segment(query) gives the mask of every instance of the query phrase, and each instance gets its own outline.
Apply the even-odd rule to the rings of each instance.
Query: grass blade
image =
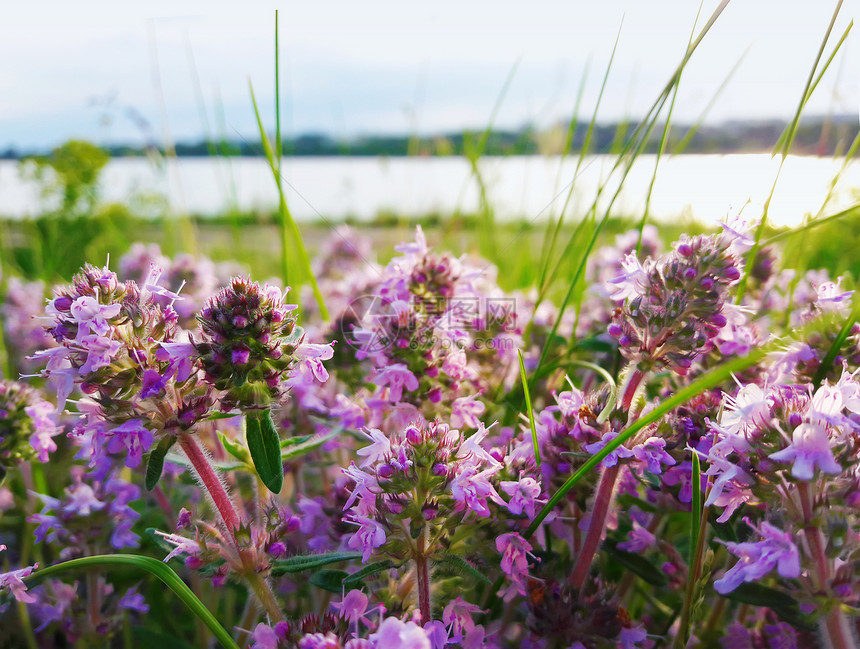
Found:
[[[690,537],[690,551],[693,552],[697,545],[703,506],[702,502],[701,483],[701,473],[699,455],[695,451],[692,455],[692,493],[691,514]]]
[[[704,374],[665,400],[646,415],[635,421],[584,463],[582,467],[574,473],[550,499],[537,515],[524,533],[524,537],[528,538],[534,533],[545,518],[574,486],[614,450],[641,430],[654,423],[670,411],[706,390],[714,387],[729,379],[732,373],[737,373],[759,362],[769,351],[768,347],[764,346],[753,349],[745,356],[736,358]]]
[[[522,351],[518,350],[521,379],[532,437],[536,466],[539,471],[541,467],[541,462],[535,422],[533,409],[530,395],[529,386],[525,370]]]
[[[129,566],[142,570],[156,577],[178,596],[181,601],[199,618],[226,649],[240,649],[214,616],[171,568],[162,562],[150,557],[125,554],[115,554],[113,555],[100,555],[73,559],[35,571],[28,579],[41,579],[71,571],[90,568],[113,568],[119,566]]]
[[[773,155],[780,154],[781,158],[771,190],[764,204],[761,221],[756,230],[755,241],[747,256],[745,268],[753,268],[759,251],[761,247],[761,242],[767,223],[768,212],[784,165],[793,144],[804,108],[817,84],[829,66],[853,25],[853,20],[848,26],[845,33],[836,46],[832,54],[823,67],[820,73],[816,74],[843,2],[843,0],[838,1],[810,72],[801,98],[792,120],[787,126],[779,140]],[[745,293],[748,274],[744,272],[739,282],[736,295],[736,304],[740,304]]]
[[[309,279],[322,319],[327,321],[329,316],[315,276],[312,270],[309,257],[302,238],[301,233],[287,206],[277,162],[261,119],[252,84],[249,79],[249,85],[252,102],[264,152],[275,181],[279,196],[279,208],[282,251],[282,278],[286,287],[288,283],[289,265],[288,253],[289,245],[289,239],[288,230],[292,234],[292,238],[297,247],[301,266]]]

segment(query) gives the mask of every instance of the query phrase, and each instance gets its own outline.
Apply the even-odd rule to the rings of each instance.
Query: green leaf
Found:
[[[526,539],[530,538],[545,518],[565,496],[583,477],[587,475],[608,455],[638,432],[658,421],[665,415],[705,390],[715,387],[730,378],[733,372],[739,372],[757,363],[772,349],[768,346],[753,348],[746,356],[736,358],[717,367],[704,374],[666,399],[646,415],[639,418],[626,428],[622,432],[588,460],[560,487],[538,514],[523,534]]]
[[[246,440],[253,463],[262,482],[270,491],[276,494],[280,492],[283,485],[283,467],[280,449],[280,440],[269,410],[259,412],[246,412]]]
[[[2,465],[0,465],[0,484],[1,486],[4,482],[7,475],[7,469]]]
[[[359,570],[343,579],[342,585],[348,589],[354,588],[360,585],[363,580],[367,577],[391,568],[395,565],[391,560],[386,559],[381,561],[371,563],[366,565]]]
[[[533,409],[531,401],[530,392],[523,359],[522,351],[518,350],[521,379],[532,437],[535,460],[537,469],[540,470],[541,466],[540,454]]]
[[[769,608],[784,621],[794,626],[806,629],[812,629],[816,627],[809,617],[803,614],[797,601],[787,594],[781,591],[758,583],[747,582],[742,584],[732,591],[721,595],[727,599],[755,606]]]
[[[488,584],[492,584],[491,580],[481,571],[472,564],[460,556],[452,554],[446,554],[436,562],[440,568],[445,569],[455,574],[468,576],[473,579]]]
[[[657,567],[642,556],[637,554],[624,551],[619,549],[613,544],[609,543],[605,543],[603,547],[612,558],[615,561],[644,580],[648,583],[658,587],[667,585],[667,580],[665,574]]]
[[[697,452],[692,452],[692,501],[690,525],[690,560],[695,553],[701,526],[703,508],[701,486],[701,476],[699,456]]]
[[[158,445],[150,454],[147,465],[145,477],[145,486],[148,491],[153,490],[159,481],[162,474],[165,457],[167,453],[176,441],[176,436],[169,435],[162,438]]]
[[[248,451],[240,444],[229,439],[225,434],[218,430],[217,435],[225,450],[234,458],[244,463],[248,463],[250,459]]]
[[[286,447],[281,453],[281,458],[282,462],[291,461],[319,448],[329,441],[340,435],[343,429],[342,427],[337,427],[325,435],[315,436],[302,442]]]
[[[231,419],[241,415],[234,413],[214,412],[209,415],[206,419],[211,421],[216,420]]]
[[[297,555],[286,559],[274,561],[271,573],[274,576],[311,570],[328,564],[359,559],[362,557],[362,553],[348,552],[333,552],[329,553],[308,555]]]
[[[322,589],[339,594],[343,592],[343,582],[350,575],[346,572],[341,570],[327,570],[321,570],[313,574],[310,579],[310,583]]]
[[[125,554],[114,554],[112,555],[99,555],[74,559],[34,571],[26,581],[41,579],[75,570],[91,568],[113,568],[117,566],[130,566],[147,572],[160,580],[179,597],[182,602],[203,622],[225,649],[240,649],[214,616],[171,568],[162,562],[150,557]]]

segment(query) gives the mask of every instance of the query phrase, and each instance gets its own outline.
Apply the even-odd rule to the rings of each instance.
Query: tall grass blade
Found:
[[[641,248],[643,233],[645,227],[648,219],[654,186],[656,183],[659,166],[662,157],[666,149],[669,135],[671,131],[671,121],[680,86],[682,71],[680,71],[677,76],[677,80],[672,90],[671,97],[656,156],[654,167],[648,189],[646,194],[645,207],[638,228],[637,244],[635,249],[638,257],[641,252]],[[687,47],[688,50],[695,34],[695,26],[698,22],[702,7],[701,1],[699,7]]]
[[[747,256],[745,268],[753,268],[759,251],[761,247],[761,240],[767,225],[768,212],[783,168],[794,141],[803,111],[814,89],[829,66],[844,41],[845,37],[853,25],[853,20],[849,25],[833,52],[819,73],[817,71],[843,2],[843,0],[838,0],[827,29],[821,43],[813,65],[811,69],[799,103],[792,120],[787,126],[775,149],[774,156],[778,152],[781,157],[770,193],[764,204],[761,221],[756,230],[755,241]],[[745,293],[748,274],[744,272],[738,284],[735,302],[739,305]]]
[[[763,346],[754,349],[745,356],[736,358],[704,374],[666,399],[651,411],[635,421],[597,453],[588,459],[558,490],[541,510],[524,533],[524,537],[528,538],[534,533],[545,518],[575,485],[593,470],[607,456],[618,447],[643,429],[658,421],[665,415],[707,389],[713,388],[730,379],[731,375],[744,370],[760,361],[769,352],[769,347]]]
[[[540,470],[541,464],[540,454],[533,409],[530,394],[529,387],[523,359],[522,351],[518,350],[521,379],[531,432],[536,465],[537,469]]]
[[[226,649],[240,649],[236,643],[214,616],[171,568],[162,562],[150,557],[124,554],[90,556],[71,560],[34,571],[28,579],[40,579],[76,570],[92,568],[109,569],[121,566],[130,566],[144,571],[157,578],[176,594],[183,603],[199,618]]]
[[[590,150],[594,129],[602,100],[607,84],[620,40],[623,23],[623,19],[617,33],[616,38],[603,78],[594,109],[583,142],[571,182],[555,228],[549,249],[541,259],[543,268],[540,275],[539,288],[545,285],[547,273],[564,220],[566,212],[572,199],[573,193],[576,185],[576,181],[584,160]],[[540,306],[540,295],[536,306]]]
[[[584,271],[587,260],[601,230],[608,219],[612,206],[619,195],[625,179],[637,157],[644,148],[661,110],[688,61],[727,5],[730,0],[722,0],[696,38],[690,45],[681,62],[659,96],[652,105],[642,122],[638,125],[621,155],[613,167],[613,172],[622,165],[628,153],[633,152],[623,171],[621,181],[600,222],[596,224],[589,242],[584,251],[569,287],[560,307],[549,337],[550,340],[555,337],[565,311]],[[550,345],[544,345],[534,374],[538,373],[545,361]],[[597,205],[603,185],[598,190],[598,195],[592,204],[590,212],[592,216],[596,216]],[[573,238],[571,238],[562,256],[562,260],[573,247]],[[561,259],[556,266],[556,271],[561,264]]]
[[[281,240],[282,248],[282,278],[286,287],[288,283],[289,269],[289,253],[290,233],[297,248],[301,267],[309,279],[322,319],[327,321],[329,316],[315,276],[312,270],[310,260],[299,229],[288,208],[285,197],[282,183],[273,151],[261,119],[252,84],[249,79],[250,93],[263,149],[278,190]]]
[[[692,490],[691,516],[690,535],[690,545],[691,559],[697,545],[698,541],[703,505],[701,487],[701,471],[698,453],[693,452],[691,461],[692,465],[692,474],[691,478]]]

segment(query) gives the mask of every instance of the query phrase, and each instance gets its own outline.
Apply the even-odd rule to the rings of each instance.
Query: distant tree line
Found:
[[[468,155],[473,152],[483,133],[464,131],[433,136],[383,135],[337,138],[324,134],[309,133],[283,140],[283,154],[290,156],[431,156]],[[780,120],[764,121],[737,121],[698,127],[687,125],[672,125],[668,152],[701,153],[754,153],[771,151],[786,125]],[[517,130],[494,130],[488,135],[482,154],[495,156],[559,154],[567,150],[577,154],[583,146],[587,128],[587,123],[578,123],[573,130],[570,124],[558,124],[542,131],[528,125]],[[858,119],[856,114],[826,117],[808,117],[799,126],[792,150],[795,154],[828,155],[845,152],[858,134]],[[237,140],[214,142],[201,140],[175,144],[175,154],[180,157],[205,157],[213,154],[240,157],[255,157],[264,155],[257,140]],[[637,126],[635,122],[595,124],[591,147],[592,153],[612,153],[618,151]],[[152,147],[120,145],[102,147],[112,157],[134,157],[152,153]],[[10,148],[0,153],[0,159],[19,159],[32,156],[35,152],[23,152]],[[663,126],[657,125],[646,147],[646,152],[656,152]]]

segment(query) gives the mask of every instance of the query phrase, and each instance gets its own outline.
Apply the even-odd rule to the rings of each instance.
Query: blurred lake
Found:
[[[466,159],[458,157],[363,158],[355,157],[285,158],[282,170],[289,207],[297,220],[371,219],[382,212],[408,216],[479,212],[480,192]],[[160,196],[169,203],[171,211],[205,214],[220,214],[233,205],[243,210],[277,208],[275,184],[264,158],[183,158],[170,160],[160,168],[145,158],[118,158],[111,160],[102,174],[102,200],[142,206],[143,210]],[[659,221],[689,216],[705,223],[746,207],[745,214],[760,215],[780,163],[768,154],[688,155],[662,158],[651,197],[650,214]],[[539,220],[558,215],[565,202],[576,167],[576,158],[526,156],[487,158],[480,160],[480,168],[496,218]],[[817,213],[843,161],[827,158],[791,156],[785,163],[769,213],[772,223],[786,225],[798,224],[807,213]],[[19,177],[17,161],[0,161],[0,216],[22,217],[39,213],[44,206],[35,186]],[[612,208],[613,215],[641,216],[657,157],[652,154],[639,157]],[[578,174],[567,214],[581,214],[592,203],[599,184],[609,175],[616,158],[600,154],[586,158]],[[846,168],[827,212],[832,213],[858,199],[860,171],[856,165]],[[604,189],[600,203],[605,209],[619,184],[615,179]]]

